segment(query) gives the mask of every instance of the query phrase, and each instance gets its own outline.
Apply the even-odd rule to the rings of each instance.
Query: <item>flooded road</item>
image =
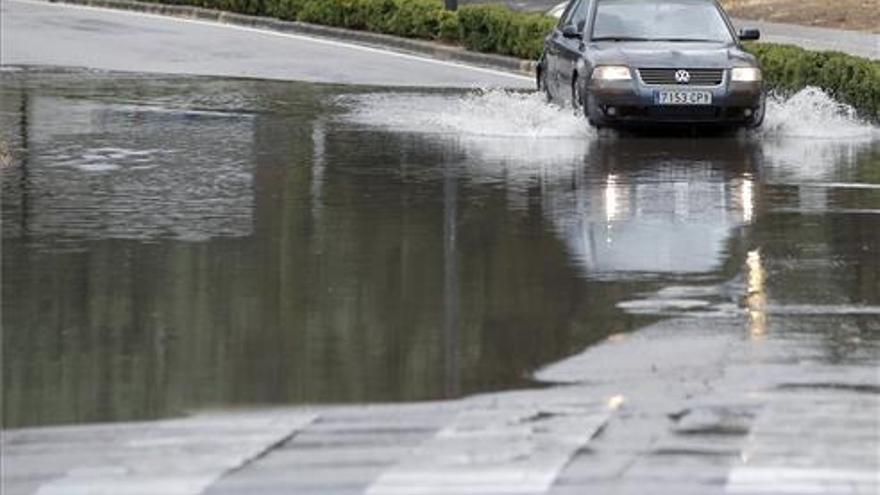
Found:
[[[408,401],[457,397],[478,392],[538,386],[532,372],[602,340],[672,315],[748,314],[751,336],[786,335],[813,350],[812,358],[837,363],[874,359],[880,339],[880,134],[818,92],[809,90],[771,105],[765,130],[753,135],[648,137],[593,133],[568,112],[545,105],[538,96],[501,92],[423,91],[223,79],[56,71],[5,71],[0,74],[0,137],[9,144],[14,159],[2,172],[2,290],[4,427],[157,418],[205,408],[302,403]]]

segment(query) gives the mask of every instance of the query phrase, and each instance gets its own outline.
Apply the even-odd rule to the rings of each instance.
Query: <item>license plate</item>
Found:
[[[705,91],[656,91],[654,97],[654,101],[656,105],[712,105],[712,93]]]

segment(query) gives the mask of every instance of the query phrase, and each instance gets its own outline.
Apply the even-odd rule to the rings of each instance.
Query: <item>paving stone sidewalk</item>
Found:
[[[88,493],[162,493],[255,494],[535,494],[568,495],[587,493],[620,494],[880,494],[880,384],[876,349],[868,345],[847,364],[827,362],[821,344],[797,331],[778,336],[752,335],[744,317],[711,315],[667,320],[630,335],[613,337],[579,355],[541,370],[537,377],[559,384],[550,388],[482,395],[455,401],[410,404],[284,409],[208,415],[156,423],[45,428],[7,431],[3,435],[5,494]]]

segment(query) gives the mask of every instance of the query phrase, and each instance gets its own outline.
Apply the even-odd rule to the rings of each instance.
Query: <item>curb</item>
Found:
[[[412,54],[424,55],[441,60],[458,62],[527,75],[535,75],[536,62],[512,57],[470,51],[463,48],[429,41],[404,38],[385,34],[312,24],[295,21],[285,21],[269,17],[248,15],[191,6],[154,3],[131,0],[46,0],[50,3],[61,3],[129,11],[200,20],[285,33],[299,34],[345,41],[377,48],[382,48]]]

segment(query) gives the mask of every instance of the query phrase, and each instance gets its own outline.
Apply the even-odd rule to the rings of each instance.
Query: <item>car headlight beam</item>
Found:
[[[625,66],[599,66],[594,69],[592,77],[594,79],[608,81],[623,81],[632,79],[632,74],[629,68]]]
[[[733,82],[758,82],[762,80],[762,73],[760,69],[752,67],[745,67],[741,68],[732,68],[731,78]]]

